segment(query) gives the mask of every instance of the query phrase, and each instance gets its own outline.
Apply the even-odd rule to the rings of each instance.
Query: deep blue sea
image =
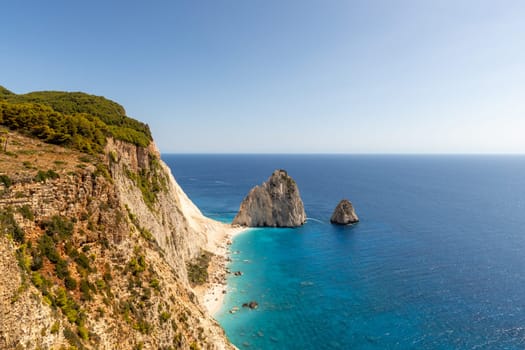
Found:
[[[216,315],[231,341],[241,349],[525,349],[525,156],[411,156],[279,155],[164,155],[179,184],[207,216],[230,222],[250,188],[265,181],[276,168],[285,168],[298,184],[309,220],[303,227],[295,229],[254,229],[237,236],[233,242],[231,271],[243,271],[243,276],[228,278],[228,292],[223,309]],[[337,227],[329,224],[330,214],[343,197],[352,201],[361,220],[358,224],[348,227]],[[228,310],[252,299],[260,304],[257,310],[242,309],[231,315]]]

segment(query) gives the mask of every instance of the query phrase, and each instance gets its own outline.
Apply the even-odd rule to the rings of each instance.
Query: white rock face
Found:
[[[252,227],[297,227],[302,225],[306,220],[306,214],[304,208],[296,182],[283,170],[276,170],[265,183],[252,189],[241,204],[240,209],[237,215],[233,220],[233,224]]]

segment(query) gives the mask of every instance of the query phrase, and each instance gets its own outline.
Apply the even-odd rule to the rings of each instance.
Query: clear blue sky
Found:
[[[83,91],[108,97],[124,105],[129,115],[148,123],[162,152],[311,153],[525,153],[525,1],[441,0],[367,0],[359,1],[305,0],[67,1],[3,1],[0,13],[0,84],[17,93],[39,90]]]

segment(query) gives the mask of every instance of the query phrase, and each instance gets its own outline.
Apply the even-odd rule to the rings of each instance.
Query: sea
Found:
[[[275,169],[285,169],[297,182],[308,218],[304,226],[297,228],[253,228],[235,237],[231,249],[230,271],[242,271],[242,276],[229,275],[224,306],[215,316],[232,342],[241,349],[525,349],[525,156],[442,155],[174,155],[162,155],[182,188],[207,216],[230,223],[248,191],[268,178]],[[342,198],[350,199],[361,221],[353,226],[333,226],[329,221],[333,210]],[[256,309],[243,308],[241,304],[255,300],[260,306]],[[235,306],[239,311],[230,313]]]

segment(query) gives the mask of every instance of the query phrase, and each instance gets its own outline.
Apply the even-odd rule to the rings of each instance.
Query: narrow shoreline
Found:
[[[171,181],[179,199],[179,203],[182,213],[188,220],[189,227],[205,236],[205,244],[202,248],[213,254],[208,267],[208,279],[207,283],[191,288],[197,297],[199,302],[213,318],[220,309],[221,309],[226,291],[227,266],[229,258],[229,246],[233,238],[240,233],[246,232],[250,228],[222,222],[204,216],[197,206],[193,203],[179,185],[171,174],[171,169],[163,162],[163,167],[170,176]]]
[[[198,297],[200,302],[212,317],[215,317],[217,313],[221,310],[227,290],[227,286],[228,264],[230,260],[230,253],[229,248],[234,237],[249,230],[249,228],[239,226],[235,227],[228,224],[224,224],[221,230],[214,230],[212,237],[208,236],[209,242],[207,246],[207,250],[214,254],[208,267],[208,282],[202,285],[193,288]]]

